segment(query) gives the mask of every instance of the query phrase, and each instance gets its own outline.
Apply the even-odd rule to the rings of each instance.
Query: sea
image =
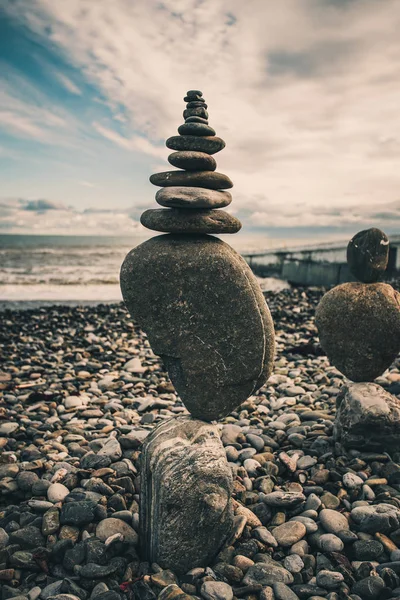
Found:
[[[121,265],[126,255],[131,249],[144,241],[145,237],[80,236],[26,235],[0,234],[0,308],[30,308],[58,304],[91,304],[120,302],[122,299],[119,284],[119,274]],[[276,291],[289,287],[288,283],[272,278],[259,279],[262,289]],[[242,240],[238,252],[243,251],[251,245],[251,239],[247,242]]]

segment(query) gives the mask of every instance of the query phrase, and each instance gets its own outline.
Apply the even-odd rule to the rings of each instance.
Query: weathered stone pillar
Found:
[[[389,241],[386,235],[378,229],[373,228],[359,233],[348,243],[347,258],[350,271],[360,282],[348,283],[337,286],[324,295],[316,311],[316,321],[321,343],[331,363],[353,382],[343,387],[337,399],[337,413],[334,431],[336,439],[348,447],[372,450],[382,449],[391,450],[400,444],[400,401],[373,381],[389,367],[400,351],[400,295],[391,285],[377,281],[388,265]]]
[[[172,420],[157,427],[145,443],[142,456],[140,532],[143,552],[149,560],[179,572],[206,565],[216,554],[228,537],[233,523],[231,496],[232,481],[225,455],[215,427],[206,422],[226,416],[266,382],[271,372],[274,350],[274,333],[272,319],[257,281],[245,261],[227,244],[209,234],[235,233],[242,227],[239,220],[221,208],[230,204],[232,183],[228,177],[215,171],[216,163],[212,155],[224,148],[225,143],[208,124],[207,106],[200,91],[192,90],[186,96],[187,107],[183,114],[186,122],[178,128],[179,135],[167,139],[167,146],[175,151],[168,158],[169,162],[180,169],[152,175],[150,181],[161,188],[156,195],[156,202],[166,208],[146,210],[141,217],[142,224],[152,230],[168,233],[148,240],[129,253],[121,267],[121,288],[125,302],[132,316],[147,334],[153,351],[161,357],[178,394],[195,419],[184,417]]]

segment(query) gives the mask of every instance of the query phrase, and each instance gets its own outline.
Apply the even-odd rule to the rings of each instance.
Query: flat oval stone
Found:
[[[186,124],[187,123],[192,122],[203,123],[208,124],[208,119],[204,119],[200,117],[194,117],[193,116],[185,119]]]
[[[202,100],[202,96],[203,96],[202,92],[199,90],[189,90],[184,98],[184,101],[187,102],[199,100]]]
[[[166,187],[158,191],[156,195],[156,200],[160,206],[178,208],[204,208],[213,209],[225,207],[231,203],[232,197],[229,192],[213,190],[195,187]]]
[[[121,289],[127,307],[134,319],[147,334],[153,351],[161,356],[177,392],[194,417],[207,420],[219,419],[227,415],[264,384],[271,373],[274,353],[274,331],[271,315],[258,283],[244,259],[225,242],[210,236],[162,235],[150,239],[133,249],[126,258],[121,269]]]
[[[180,151],[185,150],[190,150],[204,152],[211,155],[217,153],[225,147],[225,143],[221,138],[214,136],[208,136],[204,137],[187,135],[183,136],[177,135],[179,136],[173,136],[167,139],[166,146],[171,149]]]
[[[210,189],[228,189],[233,187],[233,184],[229,177],[221,173],[209,171],[191,171],[189,172],[180,170],[178,171],[171,171],[154,174],[150,176],[150,182],[157,186],[163,187],[174,186],[204,187]]]
[[[202,107],[206,109],[208,108],[208,106],[202,98],[201,100],[193,101],[188,102],[186,106],[187,109]]]
[[[206,136],[215,136],[216,133],[214,129],[208,125],[201,123],[186,123],[186,122],[178,127],[178,133],[181,135],[185,135]]]
[[[400,350],[400,293],[394,290],[390,285],[382,283],[347,283],[335,287],[324,295],[316,310],[316,322],[321,344],[331,363],[347,377],[355,382],[372,381],[382,374],[393,362]]]
[[[347,260],[351,273],[359,280],[366,283],[371,283],[376,282],[387,267],[389,255],[389,240],[384,232],[376,228],[373,228],[357,233],[350,241],[347,248]]]
[[[180,152],[174,152],[169,155],[168,160],[172,165],[178,168],[189,170],[214,171],[216,168],[216,162],[214,158],[208,154],[202,152],[188,151],[184,151]]]
[[[197,107],[199,108],[185,109],[183,112],[183,118],[186,119],[187,117],[196,116],[208,119],[209,115],[205,108],[201,107]]]
[[[231,496],[233,484],[231,471],[216,427],[208,423],[185,416],[181,416],[160,424],[147,438],[142,448],[140,519],[140,537],[143,555],[150,562],[183,574],[196,567],[208,565],[230,535],[233,527],[233,512]]]
[[[222,210],[214,210],[186,208],[172,208],[170,209],[150,209],[144,212],[141,216],[140,221],[143,226],[152,230],[167,233],[181,233],[210,234],[237,233],[241,228],[241,223],[237,218]]]

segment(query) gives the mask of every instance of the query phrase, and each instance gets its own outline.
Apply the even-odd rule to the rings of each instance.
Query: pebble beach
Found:
[[[322,600],[400,598],[400,451],[390,454],[365,448],[346,451],[332,438],[337,396],[346,378],[330,365],[320,346],[314,321],[315,309],[325,290],[297,288],[265,293],[275,325],[277,349],[273,375],[259,391],[217,425],[234,478],[235,531],[212,565],[179,575],[143,560],[139,536],[139,469],[142,443],[155,426],[174,416],[189,414],[175,393],[159,358],[154,355],[144,334],[134,325],[123,304],[39,307],[31,310],[3,310],[0,326],[1,362],[0,390],[0,599],[37,600],[163,600],[199,598],[203,600]],[[400,399],[400,358],[376,382]]]

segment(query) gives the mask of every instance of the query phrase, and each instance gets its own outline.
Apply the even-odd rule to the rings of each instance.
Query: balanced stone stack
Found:
[[[165,208],[147,210],[140,219],[147,228],[169,234],[155,237],[135,248],[128,254],[121,268],[121,287],[124,300],[132,316],[147,335],[153,351],[161,357],[177,392],[192,416],[170,421],[156,428],[146,441],[143,451],[140,520],[142,550],[147,559],[177,572],[184,572],[191,568],[207,565],[228,538],[234,526],[231,494],[232,479],[216,427],[208,422],[227,415],[264,384],[271,374],[274,351],[274,331],[272,319],[259,285],[247,263],[227,244],[209,234],[236,233],[241,227],[240,221],[222,209],[230,204],[232,183],[226,175],[215,172],[216,163],[212,155],[224,148],[225,143],[208,124],[207,106],[200,91],[192,90],[186,96],[187,107],[183,114],[186,122],[178,128],[179,135],[167,139],[167,146],[175,151],[169,157],[169,162],[180,169],[152,175],[150,181],[163,188],[156,193],[156,201]]]
[[[374,382],[389,367],[400,351],[400,294],[389,285],[378,281],[387,267],[389,250],[389,239],[380,229],[373,228],[359,233],[348,243],[347,258],[350,271],[360,281],[340,285],[329,291],[322,299],[316,311],[316,321],[321,343],[332,364],[354,383],[345,386],[338,397],[335,435],[345,446],[357,448],[367,444],[369,449],[398,449],[400,442],[400,401]]]
[[[225,148],[225,142],[215,135],[214,129],[209,126],[207,106],[200,90],[190,90],[184,100],[188,102],[183,113],[185,121],[177,130],[180,135],[169,138],[166,143],[168,148],[175,150],[168,158],[170,164],[184,170],[173,170],[152,175],[149,180],[155,185],[163,188],[156,193],[156,202],[167,209],[151,209],[144,212],[140,222],[146,227],[153,230],[172,233],[195,233],[208,234],[236,233],[241,227],[240,221],[229,213],[220,209],[229,205],[232,199],[231,194],[225,190],[234,186],[227,175],[215,172],[216,162],[212,155]]]

